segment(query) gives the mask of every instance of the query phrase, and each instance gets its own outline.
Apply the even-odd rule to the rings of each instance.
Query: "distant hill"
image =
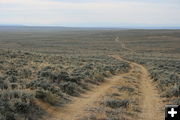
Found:
[[[73,29],[78,30],[76,29],[83,30],[113,30],[111,29],[119,30],[134,29],[180,29],[180,26],[174,27],[166,27],[160,26],[156,27],[138,26],[130,26],[114,27],[73,27],[57,26],[28,26],[24,25],[12,24],[0,24],[0,29],[8,29],[21,28],[25,28],[38,29],[42,28],[45,29],[43,28],[49,29],[70,30],[75,30]]]

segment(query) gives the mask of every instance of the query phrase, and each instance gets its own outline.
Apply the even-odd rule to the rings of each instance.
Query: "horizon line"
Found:
[[[59,28],[57,27],[61,28],[59,27],[64,28],[90,28],[94,29],[92,28],[107,29],[180,29],[180,26],[157,26],[158,27],[152,26],[137,26],[139,25],[135,26],[131,25],[127,26],[129,25],[125,26],[116,26],[118,27],[112,26],[68,26],[52,25],[38,25],[40,26],[36,25],[23,25],[13,24],[15,25],[11,24],[0,24],[0,27],[50,27]]]

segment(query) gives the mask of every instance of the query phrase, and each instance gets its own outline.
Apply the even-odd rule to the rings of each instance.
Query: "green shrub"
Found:
[[[22,78],[27,78],[31,76],[32,75],[32,71],[28,69],[22,69],[19,73]]]
[[[58,104],[58,101],[60,101],[57,95],[50,93],[52,92],[41,90],[37,90],[36,93],[35,97],[44,101],[52,105],[54,105]]]
[[[18,101],[18,102],[15,103],[15,109],[18,113],[27,114],[30,110],[30,104],[23,102]]]
[[[18,75],[18,71],[14,69],[11,69],[7,71],[6,74],[10,76],[13,75],[13,76],[17,76]]]
[[[64,82],[60,84],[60,89],[61,87],[62,91],[70,95],[74,96],[78,96],[79,94],[79,90],[80,90],[78,85],[76,83],[72,82]]]
[[[174,87],[170,89],[166,92],[166,97],[180,97],[180,86],[179,85],[175,85],[176,86],[172,86]]]
[[[128,101],[130,100],[119,100],[111,99],[106,101],[105,100],[105,105],[112,108],[118,108],[122,107],[127,108],[130,102]]]
[[[43,99],[47,96],[47,93],[43,90],[37,90],[35,96],[36,98]]]
[[[118,90],[121,91],[127,91],[131,93],[135,91],[135,89],[127,86],[121,86],[123,87],[118,87]]]
[[[172,104],[180,105],[180,97],[177,98],[171,101]]]

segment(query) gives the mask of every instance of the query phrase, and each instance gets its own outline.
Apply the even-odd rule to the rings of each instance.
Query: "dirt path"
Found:
[[[134,50],[127,47],[126,46],[125,41],[123,40],[119,40],[121,39],[117,36],[115,39],[116,42],[120,42],[120,44],[121,48],[130,52],[131,54],[135,52]]]
[[[158,93],[158,91],[152,81],[152,79],[150,79],[149,74],[147,70],[144,66],[133,62],[125,61],[128,62],[131,66],[135,66],[140,69],[141,75],[140,86],[141,98],[142,100],[140,101],[141,105],[141,111],[142,111],[140,115],[140,119],[143,120],[164,120],[164,116],[162,111],[163,105],[160,97]],[[112,56],[115,58],[122,60],[122,58],[118,56]]]
[[[148,72],[145,67],[141,66],[143,65],[135,64],[138,65],[141,69],[142,73],[141,80],[142,78],[140,88],[141,88],[142,96],[142,102],[141,106],[142,110],[142,114],[140,116],[142,120],[164,120],[164,116],[162,111],[163,105],[161,101],[161,99],[156,88],[155,89],[155,85],[153,85],[152,81],[153,80],[149,78],[148,73]]]
[[[149,76],[149,74],[146,68],[142,65],[138,64],[134,62],[131,62],[126,60],[126,62],[127,62],[132,65],[135,66],[139,67],[141,71],[141,81],[140,88],[142,100],[141,107],[142,114],[141,112],[140,117],[143,120],[162,120],[166,119],[163,117],[165,116],[162,111],[164,107],[163,103],[162,102],[159,93],[158,95],[158,91],[153,83],[153,81]],[[131,53],[135,53],[135,51],[127,47],[126,46],[124,41],[121,41],[121,44],[122,48],[123,48],[130,51]],[[123,60],[121,57],[117,56],[113,56],[113,57],[118,59]]]
[[[42,102],[38,101],[36,101],[39,106],[40,106],[49,113],[51,114],[51,118],[50,118],[46,116],[42,119],[45,120],[77,120],[89,113],[85,110],[88,108],[94,105],[95,102],[107,93],[108,90],[115,85],[121,80],[122,80],[122,76],[126,76],[130,75],[134,68],[138,68],[141,73],[140,84],[140,90],[142,98],[140,102],[142,103],[141,106],[142,113],[140,115],[140,119],[143,120],[163,120],[163,115],[160,109],[162,106],[159,95],[152,82],[148,75],[148,70],[147,72],[146,68],[139,64],[132,62],[127,61],[118,56],[111,56],[117,59],[125,61],[130,63],[132,70],[128,73],[122,74],[111,77],[113,78],[108,78],[105,83],[103,83],[99,86],[95,86],[92,90],[94,91],[89,91],[84,94],[80,97],[74,98],[72,103],[64,107],[59,108],[53,107]]]

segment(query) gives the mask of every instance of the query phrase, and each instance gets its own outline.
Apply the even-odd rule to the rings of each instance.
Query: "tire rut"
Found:
[[[127,73],[116,75],[110,78],[107,78],[105,82],[98,86],[96,86],[91,90],[93,91],[88,91],[80,97],[73,98],[73,102],[64,107],[54,107],[42,102],[43,101],[36,100],[37,105],[39,105],[42,109],[46,110],[47,113],[51,115],[50,117],[46,116],[43,117],[43,120],[78,120],[88,114],[88,110],[87,112],[86,109],[92,106],[93,107],[95,102],[99,99],[106,94],[109,89],[119,82],[119,80],[122,80],[122,76],[126,76],[131,75],[131,72],[136,68],[140,69],[141,74],[139,88],[140,86],[141,98],[141,102],[140,100],[141,106],[141,112],[139,116],[139,120],[161,120],[163,119],[163,115],[161,110],[162,106],[162,103],[158,93],[149,76],[147,69],[143,66],[139,64],[132,62],[126,60],[116,55],[112,55],[111,57],[128,62],[131,66],[131,70]]]

